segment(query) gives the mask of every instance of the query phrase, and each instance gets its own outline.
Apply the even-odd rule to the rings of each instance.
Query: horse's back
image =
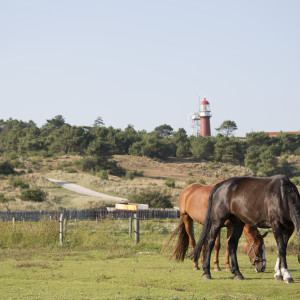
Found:
[[[226,207],[231,214],[235,215],[244,222],[251,225],[258,225],[261,227],[270,227],[270,213],[274,214],[275,210],[277,214],[276,217],[280,218],[284,216],[288,213],[288,202],[284,197],[286,193],[282,193],[283,186],[289,181],[286,176],[280,175],[265,178],[245,177],[235,177],[221,183],[215,193],[214,199],[218,199],[216,203],[218,207]]]
[[[207,210],[208,200],[209,194],[213,186],[204,185],[199,183],[194,183],[187,186],[181,193],[179,197],[179,206],[180,214],[182,215],[186,214],[190,216],[194,220],[199,223],[203,224],[206,214]]]

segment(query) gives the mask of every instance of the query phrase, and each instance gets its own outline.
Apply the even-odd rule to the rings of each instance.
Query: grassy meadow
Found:
[[[175,241],[161,251],[178,221],[140,220],[141,231],[140,244],[134,245],[134,238],[128,236],[128,221],[118,220],[71,222],[67,225],[64,245],[59,245],[57,220],[43,220],[39,222],[0,222],[0,299],[7,299],[299,299],[300,287],[300,268],[296,256],[296,241],[293,235],[288,251],[288,265],[296,283],[288,285],[282,282],[276,282],[273,278],[273,270],[276,260],[276,247],[274,239],[271,233],[266,237],[265,242],[267,250],[267,268],[265,273],[257,273],[251,268],[248,257],[244,254],[245,240],[242,235],[239,246],[238,255],[241,270],[246,279],[242,281],[234,281],[231,273],[225,272],[224,267],[221,272],[212,272],[213,281],[205,281],[201,279],[202,272],[193,270],[191,261],[187,258],[182,264],[169,259]],[[224,258],[224,246],[221,252],[220,264],[222,269]],[[199,237],[200,230],[199,226],[195,226],[195,234]],[[225,245],[225,231],[222,230],[222,244]]]
[[[245,281],[234,281],[232,274],[225,272],[223,264],[224,259],[225,231],[223,230],[221,241],[223,246],[221,250],[220,265],[223,271],[212,273],[213,280],[205,281],[201,279],[202,271],[194,271],[192,262],[187,258],[182,264],[169,259],[172,252],[175,240],[164,248],[171,233],[177,226],[179,220],[140,220],[140,243],[135,245],[134,238],[128,235],[128,220],[68,221],[64,234],[64,245],[59,245],[59,220],[43,220],[37,222],[0,222],[0,300],[5,299],[240,299],[299,299],[300,289],[300,266],[296,259],[298,244],[294,234],[290,240],[288,250],[288,264],[295,283],[288,285],[282,282],[276,282],[273,277],[277,246],[271,232],[265,239],[267,254],[267,268],[265,273],[255,273],[244,250],[246,243],[243,235],[239,241],[238,256],[241,271],[245,277]],[[174,206],[178,206],[178,195],[187,184],[196,181],[212,184],[219,178],[252,175],[248,168],[218,163],[195,162],[188,160],[171,160],[160,162],[148,158],[125,155],[115,157],[116,161],[127,170],[144,174],[131,180],[109,175],[108,180],[101,179],[97,174],[81,172],[76,166],[75,162],[78,157],[22,158],[22,167],[15,176],[33,188],[39,188],[47,193],[47,200],[43,202],[22,201],[19,196],[22,191],[21,187],[15,187],[10,184],[8,176],[1,176],[0,181],[0,192],[7,201],[0,201],[0,210],[44,210],[83,209],[96,208],[113,204],[106,200],[78,194],[64,189],[46,179],[53,178],[72,182],[102,193],[129,198],[132,193],[150,189],[166,190],[171,195]],[[165,185],[166,178],[174,179],[175,187],[169,187]],[[300,160],[293,156],[295,168],[300,166]],[[195,225],[195,236],[199,237],[200,227]]]

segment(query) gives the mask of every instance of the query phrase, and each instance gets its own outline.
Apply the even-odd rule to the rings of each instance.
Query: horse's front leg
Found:
[[[278,247],[278,258],[275,267],[275,272],[274,276],[275,280],[284,280],[285,283],[293,283],[294,281],[291,275],[287,266],[286,255],[286,251],[288,240],[292,233],[292,230],[286,229],[282,229],[280,225],[278,226],[273,226],[273,230],[275,239]]]
[[[212,225],[210,230],[208,234],[207,240],[205,257],[203,265],[203,270],[204,272],[202,276],[203,279],[211,279],[210,267],[210,263],[211,253],[215,243],[216,238],[220,230],[221,226],[222,225]]]
[[[244,223],[239,220],[240,219],[235,219],[233,223],[233,231],[231,236],[228,242],[229,247],[229,251],[231,259],[231,271],[234,275],[234,279],[241,280],[245,279],[244,278],[239,269],[236,252],[237,251],[238,243],[240,237],[243,231]]]

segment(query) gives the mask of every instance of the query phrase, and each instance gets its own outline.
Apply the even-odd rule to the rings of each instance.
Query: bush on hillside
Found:
[[[133,180],[135,176],[134,177],[134,173],[130,171],[126,171],[124,178],[126,180]]]
[[[165,192],[161,192],[156,190],[146,190],[148,191],[143,191],[139,193],[131,195],[131,197],[129,197],[131,202],[143,204],[148,204],[150,208],[173,208],[173,204],[171,202],[171,195]]]
[[[2,203],[10,201],[9,200],[9,199],[5,197],[4,193],[0,193],[0,202]]]
[[[31,188],[33,189],[28,189],[21,192],[20,199],[24,201],[42,202],[44,202],[45,201],[47,197],[47,193],[38,188],[35,189]]]
[[[1,162],[0,165],[0,174],[7,175],[16,173],[15,172],[13,166],[9,161],[4,161],[6,162]]]
[[[279,164],[280,162],[280,174],[286,175],[287,176],[291,176],[293,174],[292,167],[287,160],[287,159],[286,155],[285,157],[281,158]]]
[[[291,180],[296,186],[300,186],[300,180],[296,177]]]
[[[25,182],[20,178],[15,178],[11,173],[9,176],[9,184],[14,187],[19,187],[23,189],[27,189],[29,188],[29,184]]]
[[[98,176],[100,179],[107,180],[108,180],[108,174],[109,174],[108,170],[101,170],[98,172]]]
[[[167,187],[174,188],[175,188],[175,179],[173,178],[166,178],[165,183],[164,183]]]

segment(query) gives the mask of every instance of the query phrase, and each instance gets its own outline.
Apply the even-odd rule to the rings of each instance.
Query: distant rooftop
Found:
[[[264,132],[267,133],[270,137],[274,137],[276,136],[280,133],[293,134],[300,134],[300,131],[295,131],[285,132],[279,131],[281,132]]]

